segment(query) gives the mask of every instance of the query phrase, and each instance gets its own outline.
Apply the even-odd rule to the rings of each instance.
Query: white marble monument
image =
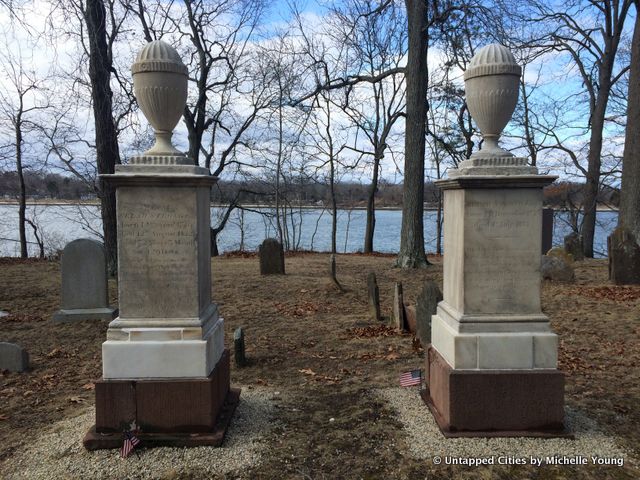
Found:
[[[117,442],[104,440],[121,424],[134,421],[146,432],[155,434],[147,440],[147,445],[213,445],[222,441],[219,434],[213,435],[215,421],[229,394],[237,402],[238,391],[229,390],[229,355],[224,345],[224,323],[211,299],[210,220],[210,189],[217,179],[176,149],[171,142],[172,132],[183,112],[187,96],[187,69],[174,48],[161,41],[153,41],[143,48],[132,67],[135,94],[142,111],[155,129],[156,141],[150,150],[131,159],[128,165],[117,165],[115,174],[103,176],[116,187],[118,240],[118,274],[119,316],[111,322],[102,348],[103,380],[96,383],[96,434],[85,439],[86,448],[109,448]]]
[[[464,75],[467,101],[470,112],[483,134],[483,147],[449,174],[449,179],[436,182],[444,191],[444,282],[443,297],[432,320],[432,342],[428,362],[429,403],[443,431],[448,433],[466,431],[498,432],[513,431],[558,431],[562,429],[563,376],[557,369],[558,337],[551,329],[547,315],[542,314],[540,300],[540,262],[542,215],[542,188],[556,178],[538,174],[537,169],[499,146],[498,139],[511,116],[517,102],[521,69],[507,48],[494,44],[477,51]]]

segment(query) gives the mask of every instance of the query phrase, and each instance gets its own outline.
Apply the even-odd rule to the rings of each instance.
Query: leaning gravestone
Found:
[[[610,280],[617,284],[640,284],[640,247],[638,241],[630,231],[622,227],[617,227],[608,238],[609,276]]]
[[[245,348],[244,331],[242,327],[238,327],[234,332],[234,356],[235,362],[237,367],[244,367],[247,363]]]
[[[117,311],[108,305],[108,290],[106,260],[106,255],[103,245],[95,240],[87,239],[76,239],[65,246],[61,262],[62,289],[61,296],[61,309],[53,315],[53,321],[60,322],[87,320],[112,320],[117,315]]]
[[[437,311],[437,306],[439,302],[443,300],[443,296],[439,286],[432,281],[427,280],[423,288],[416,301],[416,333],[423,347],[426,348],[431,342],[431,318]]]
[[[571,254],[574,260],[579,261],[584,260],[583,243],[582,236],[575,233],[572,233],[564,237],[564,249],[567,253]]]
[[[15,372],[23,372],[29,368],[29,357],[27,351],[15,344],[10,343],[0,342],[0,370],[7,370]]]
[[[376,321],[380,321],[382,317],[381,316],[380,305],[379,292],[379,288],[377,284],[376,276],[374,272],[370,272],[367,276],[367,282],[368,296],[369,308],[370,316]]]
[[[284,252],[282,244],[278,240],[271,238],[266,238],[259,248],[260,268],[260,272],[262,275],[273,274],[285,274],[285,267]]]
[[[393,314],[393,318],[395,327],[400,331],[407,331],[407,325],[404,308],[403,294],[403,290],[402,283],[396,281],[394,289]]]

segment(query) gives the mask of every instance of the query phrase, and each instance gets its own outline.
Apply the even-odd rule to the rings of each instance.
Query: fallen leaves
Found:
[[[395,328],[384,325],[375,325],[377,326],[358,327],[348,328],[347,331],[350,334],[355,337],[362,338],[389,337],[390,336],[401,335]]]
[[[572,294],[576,294],[585,297],[616,302],[633,302],[640,299],[640,287],[632,286],[606,286],[590,287],[583,286],[572,288],[569,293]]]
[[[83,384],[81,388],[85,390],[95,390],[95,384],[91,382],[89,383]]]
[[[334,384],[340,382],[341,380],[339,376],[335,376],[333,377],[316,373],[311,368],[307,368],[303,369],[300,369],[297,371],[311,377],[314,381],[318,381],[325,382],[330,384]]]

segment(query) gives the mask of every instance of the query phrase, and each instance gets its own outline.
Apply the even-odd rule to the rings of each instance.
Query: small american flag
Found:
[[[413,386],[421,384],[421,369],[413,370],[412,371],[404,372],[400,374],[400,386],[405,387]]]
[[[126,431],[124,434],[124,443],[120,451],[121,458],[126,458],[133,452],[135,448],[141,441],[130,431]]]

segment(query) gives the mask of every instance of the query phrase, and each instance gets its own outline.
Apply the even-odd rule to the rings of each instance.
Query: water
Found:
[[[28,205],[26,217],[32,219],[39,229],[39,234],[44,240],[47,254],[60,250],[70,241],[81,237],[100,239],[101,221],[98,207],[94,205]],[[227,225],[218,238],[220,253],[240,249],[255,250],[266,237],[277,237],[277,231],[272,209],[263,208],[247,211],[234,211]],[[329,251],[331,246],[331,215],[329,211],[317,208],[295,212],[288,222],[290,248],[324,251]],[[363,249],[366,214],[365,210],[338,210],[337,245],[338,252],[357,252]],[[376,227],[373,246],[377,252],[397,253],[400,244],[401,210],[379,210],[376,214]],[[18,205],[0,205],[0,256],[19,256],[18,231]],[[603,211],[598,212],[594,246],[597,258],[606,256],[606,239],[617,223],[617,212]],[[428,252],[435,252],[436,240],[436,211],[424,211],[425,247]],[[563,237],[571,232],[567,212],[555,212],[553,241],[554,245],[561,245]],[[213,207],[212,212],[212,225],[217,225],[225,210]],[[38,246],[34,243],[29,243],[29,253],[32,257],[38,254]],[[31,227],[27,225],[27,237],[30,242],[36,241]]]

